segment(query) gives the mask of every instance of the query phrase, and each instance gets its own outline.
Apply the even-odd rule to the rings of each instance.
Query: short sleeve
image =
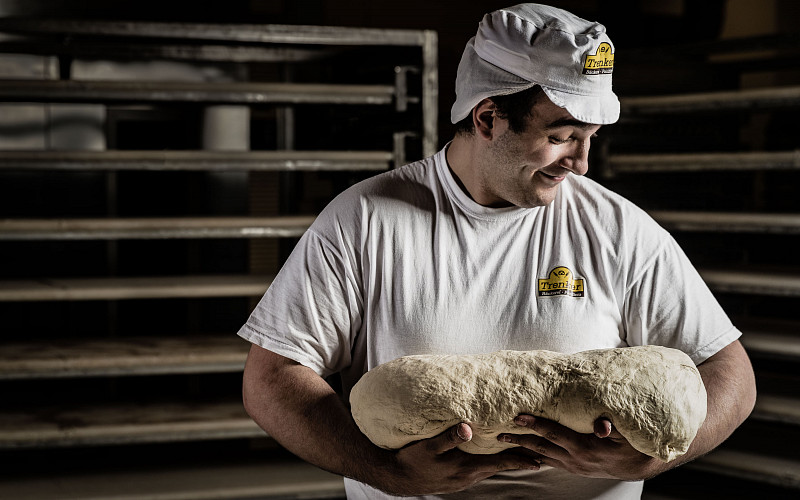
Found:
[[[628,345],[642,345],[653,344],[676,348],[686,352],[695,363],[699,364],[738,338],[742,334],[732,323],[685,254],[671,236],[667,234],[639,272],[635,274],[625,294],[624,315]]]
[[[344,250],[315,231],[313,226],[302,237],[267,291],[238,333],[244,339],[313,369],[318,375],[325,377],[351,365],[351,348],[361,325],[362,303],[358,285],[349,259],[345,258]]]

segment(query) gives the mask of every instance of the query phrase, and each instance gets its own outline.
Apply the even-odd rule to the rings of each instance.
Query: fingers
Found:
[[[626,440],[613,425],[613,423],[605,417],[601,417],[594,422],[594,435],[600,438],[605,438],[617,442],[627,441]]]
[[[552,442],[565,446],[575,442],[580,439],[583,435],[553,421],[528,415],[520,415],[513,420],[517,425],[528,428]],[[594,422],[593,429],[593,434],[599,438],[613,438],[621,436],[613,426],[612,422],[607,417],[600,417]]]
[[[524,454],[508,452],[489,455],[463,455],[468,459],[472,466],[483,472],[495,473],[510,470],[538,470],[540,466],[539,457],[525,456]],[[429,440],[429,448],[437,454],[441,454],[454,449],[459,445],[472,439],[473,434],[469,424],[461,423],[450,428],[441,434]]]
[[[545,438],[531,434],[502,434],[498,436],[498,440],[508,443],[517,445],[533,452],[539,457],[538,461],[543,464],[545,459],[555,459],[559,460],[568,456],[568,452],[564,449]]]
[[[504,471],[515,470],[539,470],[540,466],[539,457],[527,456],[521,453],[505,452],[487,455],[469,454],[461,452],[454,453],[446,453],[454,450],[458,445],[472,440],[473,432],[469,425],[465,423],[461,423],[450,428],[441,434],[427,440],[427,448],[443,459],[447,457],[451,464],[458,464],[462,467],[466,467],[472,475],[476,474],[482,478]]]
[[[471,461],[476,469],[483,472],[493,474],[505,471],[518,470],[540,470],[541,459],[514,453],[501,453],[489,455],[472,455]]]
[[[608,418],[599,418],[594,423],[592,433],[579,433],[553,421],[528,415],[520,415],[513,421],[519,426],[533,432],[532,434],[524,433],[518,434],[510,433],[498,435],[498,440],[522,447],[538,455],[536,459],[543,465],[559,468],[577,474],[592,477],[627,477],[631,463],[635,466],[644,459],[651,459],[635,450],[614,427]]]
[[[575,448],[575,441],[580,438],[579,434],[566,427],[551,421],[527,415],[520,415],[513,421],[518,425],[532,430],[537,434],[502,434],[498,436],[498,440],[509,443],[518,445],[533,451],[543,457],[559,460],[566,459],[569,455],[568,450]]]
[[[468,424],[463,423],[459,423],[441,434],[428,440],[428,445],[431,450],[438,454],[454,449],[459,445],[472,439],[472,431]]]
[[[562,446],[577,438],[579,434],[564,426],[555,422],[542,418],[538,418],[528,415],[520,415],[513,421],[518,425],[532,430],[538,435],[543,437],[548,441]]]

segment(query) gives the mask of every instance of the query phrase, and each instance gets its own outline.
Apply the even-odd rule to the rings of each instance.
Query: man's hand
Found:
[[[706,454],[723,441],[742,423],[752,410],[756,393],[754,374],[746,353],[738,340],[725,347],[698,366],[708,395],[708,410],[706,419],[686,453],[667,464],[638,452],[618,433],[613,430],[608,420],[600,419],[595,423],[594,434],[580,434],[554,422],[528,415],[520,415],[515,422],[519,425],[531,429],[543,437],[532,435],[500,434],[499,440],[520,445],[541,457],[541,463],[586,476],[631,480],[646,479]]]
[[[393,471],[392,484],[387,484],[384,488],[394,494],[408,495],[431,494],[440,494],[459,491],[500,472],[512,470],[539,470],[539,460],[513,450],[491,455],[483,455],[471,454],[460,451],[455,447],[472,439],[472,430],[467,424],[461,423],[434,437],[412,443],[397,451],[396,456],[397,471]]]
[[[360,432],[347,409],[332,388],[311,369],[289,359],[254,345],[249,354],[243,378],[243,395],[245,407],[254,420],[289,451],[326,470],[349,477],[396,495],[428,494],[462,490],[483,479],[506,470],[539,469],[538,459],[523,450],[510,450],[496,455],[471,455],[454,448],[472,438],[472,431],[467,424],[461,423],[432,438],[415,442],[399,450],[388,450],[377,447]]]
[[[628,480],[638,480],[650,477],[657,472],[655,465],[657,460],[641,453],[633,448],[613,427],[608,419],[599,419],[594,423],[594,434],[581,434],[552,421],[527,415],[520,415],[514,420],[517,425],[533,430],[540,435],[526,434],[501,434],[497,440],[519,445],[537,454],[542,464],[562,469],[575,474],[589,477]]]

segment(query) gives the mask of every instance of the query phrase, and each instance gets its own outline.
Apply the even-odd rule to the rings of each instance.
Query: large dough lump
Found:
[[[459,422],[467,422],[473,430],[473,439],[459,446],[465,452],[484,454],[495,453],[513,446],[496,440],[497,434],[533,432],[512,423],[518,414],[529,414],[556,421],[580,433],[592,433],[594,421],[600,417],[608,417],[620,433],[640,452],[667,462],[685,453],[706,416],[706,392],[699,373],[690,358],[678,350],[655,345],[586,351],[569,355],[546,351],[506,351],[477,355],[423,355],[403,357],[377,367],[365,374],[352,390],[350,398],[353,417],[363,433],[378,446],[394,450],[416,440],[434,437]]]

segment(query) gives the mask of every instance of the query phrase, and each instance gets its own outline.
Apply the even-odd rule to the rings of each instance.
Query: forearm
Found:
[[[687,453],[668,463],[654,461],[652,465],[652,476],[670,469],[699,457],[711,451],[731,435],[736,428],[746,419],[751,412],[755,403],[756,391],[755,380],[751,365],[746,353],[737,340],[698,366],[708,395],[707,417],[698,432]]]
[[[472,455],[456,450],[457,446],[472,438],[472,430],[464,423],[457,424],[437,436],[412,443],[396,451],[384,450],[374,445],[360,432],[347,409],[327,383],[310,369],[257,346],[253,346],[246,362],[243,384],[243,397],[246,410],[257,423],[287,449],[304,459],[322,468],[357,480],[396,495],[415,495],[461,491],[479,481],[503,471],[527,469],[538,470],[539,462],[531,457],[516,454]]]
[[[333,389],[312,370],[254,345],[251,351],[245,369],[243,383],[243,399],[246,409],[255,422],[284,447],[301,458],[326,470],[372,484],[381,484],[393,458],[393,454],[374,445],[358,430],[347,409]]]

